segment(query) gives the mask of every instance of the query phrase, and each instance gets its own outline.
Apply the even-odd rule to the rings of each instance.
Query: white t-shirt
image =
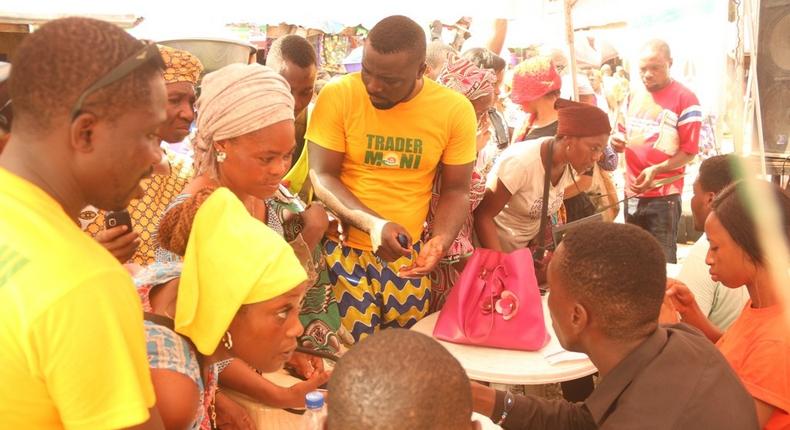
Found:
[[[553,136],[513,144],[502,153],[487,178],[487,187],[492,189],[498,179],[512,195],[510,200],[494,219],[501,245],[506,252],[526,247],[539,231],[545,172],[540,155],[541,144],[545,141],[553,141]],[[570,166],[566,166],[558,185],[550,187],[549,195],[548,216],[555,213],[561,208],[565,188],[573,183]]]
[[[692,247],[687,256],[678,275],[678,280],[684,283],[694,295],[697,302],[703,314],[707,316],[710,321],[721,330],[726,330],[740,315],[749,298],[748,289],[744,286],[733,289],[711,279],[705,259],[709,248],[707,237],[703,234]]]

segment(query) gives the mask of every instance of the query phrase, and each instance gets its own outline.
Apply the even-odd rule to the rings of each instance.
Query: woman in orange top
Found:
[[[719,337],[712,333],[710,327],[700,327],[712,340],[718,338],[716,345],[729,362],[755,401],[759,423],[766,430],[790,429],[790,329],[787,316],[777,297],[779,289],[788,287],[786,273],[783,280],[775,278],[767,266],[767,247],[759,242],[755,221],[744,197],[755,197],[747,193],[746,182],[742,181],[723,190],[713,202],[713,209],[704,226],[711,245],[705,262],[709,265],[712,279],[730,288],[747,287],[750,298],[741,315],[725,333]],[[786,244],[790,242],[790,198],[774,185],[760,182],[754,185],[765,189],[767,195],[774,196],[779,209],[780,227]],[[696,306],[692,296],[678,292],[672,292],[674,304]],[[685,321],[694,324],[705,319],[690,318]],[[787,268],[789,262],[785,261],[780,267]],[[690,303],[682,303],[690,298]]]

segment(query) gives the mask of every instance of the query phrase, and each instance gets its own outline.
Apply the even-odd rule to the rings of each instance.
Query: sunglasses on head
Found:
[[[12,100],[10,98],[6,103],[1,106],[0,107],[0,127],[1,127],[5,129],[10,129],[10,122],[9,117],[5,114],[6,109],[10,107],[11,105]]]
[[[77,100],[71,112],[71,117],[73,121],[80,113],[85,100],[89,95],[127,76],[143,65],[153,60],[160,69],[165,69],[165,65],[161,57],[158,47],[154,42],[148,41],[143,41],[143,47],[133,55],[123,61],[103,76],[98,79],[81,94]]]

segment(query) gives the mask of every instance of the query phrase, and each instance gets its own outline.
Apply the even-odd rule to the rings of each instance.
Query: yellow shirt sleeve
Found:
[[[456,105],[456,113],[451,116],[449,139],[447,146],[442,156],[442,163],[449,165],[461,165],[470,163],[474,161],[476,157],[476,141],[477,121],[475,112],[471,102],[465,101]]]
[[[333,82],[328,84],[321,90],[312,112],[305,137],[305,139],[327,149],[338,152],[346,152],[346,138],[344,122],[344,99],[343,90],[347,88],[343,82]]]
[[[129,275],[121,270],[104,270],[85,280],[82,285],[71,290],[35,322],[30,329],[39,370],[66,429],[122,428],[141,424],[149,418],[148,409],[156,403],[148,366],[141,305]]]

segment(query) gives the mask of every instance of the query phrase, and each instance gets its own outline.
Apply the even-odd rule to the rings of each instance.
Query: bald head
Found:
[[[665,41],[658,39],[652,39],[643,45],[642,51],[642,56],[652,54],[659,54],[663,56],[667,61],[671,61],[671,51],[669,45]]]
[[[400,329],[389,329],[378,333],[362,341],[345,354],[335,369],[329,382],[331,400],[328,404],[327,430],[355,430],[370,429],[387,430],[410,429],[460,430],[474,428],[471,420],[472,402],[469,380],[459,363],[436,341],[424,335],[412,331]]]

